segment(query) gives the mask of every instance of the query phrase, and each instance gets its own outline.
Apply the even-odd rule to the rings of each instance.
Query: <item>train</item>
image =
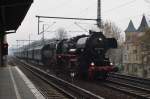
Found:
[[[94,79],[101,78],[106,79],[108,74],[111,72],[117,72],[118,68],[112,64],[109,58],[105,55],[109,49],[113,48],[117,48],[117,40],[114,38],[106,38],[102,32],[89,31],[89,35],[80,35],[67,39],[59,40],[53,39],[55,40],[50,40],[47,42],[39,44],[39,43],[32,45],[31,44],[22,48],[14,53],[15,56],[19,58],[24,59],[31,62],[41,64],[44,68],[44,66],[55,72],[70,75],[75,75],[82,78],[90,79]]]

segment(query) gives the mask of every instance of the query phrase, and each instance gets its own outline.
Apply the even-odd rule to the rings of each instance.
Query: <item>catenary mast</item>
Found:
[[[101,24],[102,26],[101,21],[101,0],[98,0],[97,11],[97,25],[100,30],[101,28]]]

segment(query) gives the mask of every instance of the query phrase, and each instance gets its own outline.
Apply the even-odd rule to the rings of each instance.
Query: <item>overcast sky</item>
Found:
[[[7,36],[9,45],[16,45],[16,40],[29,39],[29,33],[32,40],[37,40],[41,38],[41,35],[37,35],[37,20],[36,15],[47,16],[67,17],[73,17],[92,18],[96,18],[97,16],[97,0],[34,0],[34,1],[25,18],[15,34],[10,34]],[[137,29],[139,25],[143,14],[144,14],[148,17],[150,17],[150,0],[101,0],[102,2],[102,20],[108,20],[113,22],[124,31],[126,28],[128,24],[130,19],[132,19],[134,24]],[[45,19],[41,19],[39,20],[44,21],[40,23],[40,32],[42,28],[42,24],[46,24],[45,27],[46,28],[50,26],[50,28],[46,31],[55,31],[60,27],[64,28],[68,31],[85,31],[76,25],[75,26],[75,22],[79,24],[83,28],[88,30],[89,29],[94,28],[94,23],[96,22],[88,21],[75,21],[63,20]],[[46,32],[45,36],[47,37],[45,38],[51,38],[54,36],[54,32]],[[78,35],[76,34],[68,34],[71,35]],[[52,23],[57,22],[54,24]]]

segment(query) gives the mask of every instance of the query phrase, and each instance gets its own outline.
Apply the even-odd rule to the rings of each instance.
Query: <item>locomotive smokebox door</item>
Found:
[[[106,41],[107,45],[107,48],[117,48],[117,40],[114,38],[107,38],[107,43]]]

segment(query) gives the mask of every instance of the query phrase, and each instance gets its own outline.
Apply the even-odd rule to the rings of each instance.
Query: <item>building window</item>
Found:
[[[138,56],[136,54],[135,56],[136,62],[138,60]]]
[[[136,54],[137,52],[137,50],[133,50],[133,53]]]
[[[126,62],[127,60],[127,55],[124,55],[124,58]]]
[[[128,51],[129,47],[127,44],[127,49]]]

